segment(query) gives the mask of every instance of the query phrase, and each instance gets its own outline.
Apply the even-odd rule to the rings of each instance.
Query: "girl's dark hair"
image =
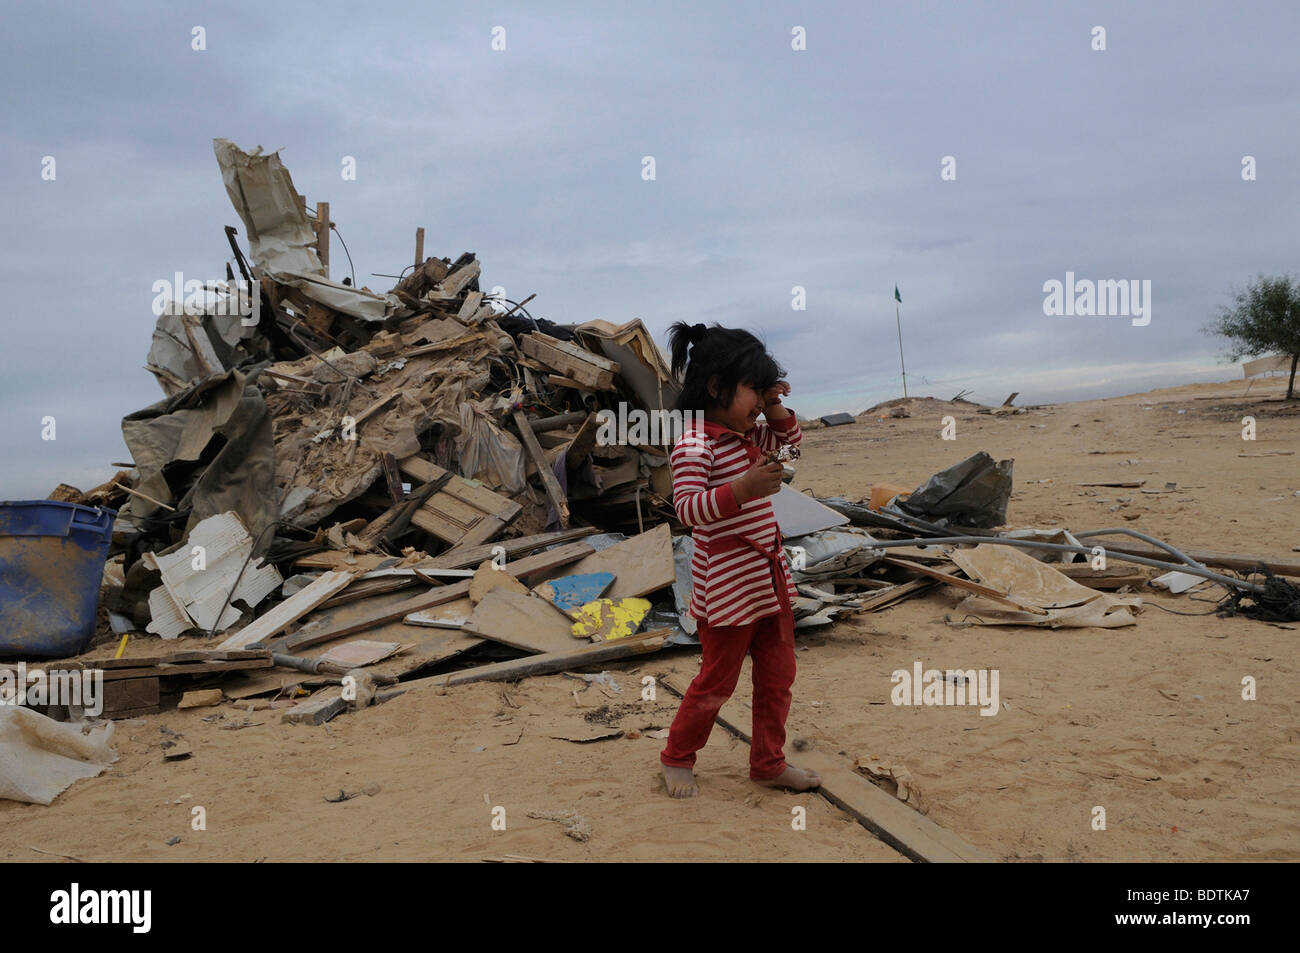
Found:
[[[756,336],[745,330],[724,328],[715,323],[710,329],[701,323],[689,325],[685,322],[675,322],[669,329],[672,372],[679,377],[685,368],[683,390],[677,401],[677,410],[696,411],[728,406],[733,399],[738,385],[745,384],[760,392],[775,385],[786,373]],[[709,381],[716,377],[716,396],[709,393]]]

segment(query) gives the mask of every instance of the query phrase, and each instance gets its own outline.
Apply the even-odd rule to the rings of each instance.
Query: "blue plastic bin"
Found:
[[[47,500],[0,502],[0,658],[54,658],[75,655],[84,650],[93,635],[100,586],[116,511]]]

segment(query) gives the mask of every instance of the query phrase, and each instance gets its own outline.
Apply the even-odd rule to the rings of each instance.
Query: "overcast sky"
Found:
[[[107,463],[127,458],[119,419],[163,396],[146,370],[154,281],[173,276],[224,278],[226,224],[240,225],[223,188],[210,140],[278,150],[308,202],[328,200],[361,283],[381,291],[413,256],[415,227],[426,227],[426,254],[478,253],[485,287],[501,284],[515,300],[536,292],[531,313],[560,322],[643,319],[660,340],[672,320],[710,321],[757,330],[790,372],[790,406],[805,415],[858,410],[902,393],[893,291],[900,286],[909,392],[998,402],[1017,389],[1021,403],[1107,395],[1241,373],[1216,361],[1224,347],[1199,331],[1231,290],[1256,274],[1294,273],[1298,185],[1296,106],[1300,9],[1291,3],[490,3],[44,4],[9,8],[0,45],[4,82],[0,274],[4,291],[0,498],[42,498],[60,481],[86,488],[112,475]],[[1045,317],[1043,283],[1081,278],[1150,280],[1151,323],[1135,327],[1128,317]],[[1258,179],[1243,182],[1242,157],[1255,156]],[[41,440],[42,417],[56,417],[56,440]],[[350,273],[336,240],[332,277]],[[341,178],[343,156],[356,157],[356,181]],[[806,288],[806,310],[791,309],[793,287]],[[945,155],[955,158],[955,181],[940,179]],[[55,157],[55,180],[42,180],[44,156]],[[192,49],[194,27],[204,28],[206,50]],[[654,157],[655,179],[642,178],[644,156]],[[792,49],[796,26],[806,34],[806,50]],[[495,28],[504,29],[505,51],[492,49]]]

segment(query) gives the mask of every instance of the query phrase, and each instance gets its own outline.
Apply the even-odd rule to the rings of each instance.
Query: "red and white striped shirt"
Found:
[[[747,544],[730,548],[722,538],[733,534],[746,536],[766,552],[776,550],[790,600],[797,598],[769,497],[760,497],[740,506],[729,483],[744,473],[763,453],[775,451],[783,444],[798,445],[803,438],[794,413],[784,419],[756,423],[752,431],[744,437],[719,424],[703,420],[703,429],[688,429],[675,444],[671,457],[675,509],[681,521],[693,527],[695,547],[691,566],[693,583],[690,611],[695,618],[714,626],[741,625],[778,613],[781,607],[774,584],[771,563]]]

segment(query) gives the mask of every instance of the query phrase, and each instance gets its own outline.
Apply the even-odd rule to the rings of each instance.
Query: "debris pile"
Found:
[[[48,663],[49,673],[105,671],[104,717],[148,714],[178,699],[192,706],[225,699],[253,710],[282,707],[285,722],[312,724],[401,694],[417,674],[451,685],[580,669],[696,641],[688,612],[692,538],[674,514],[668,456],[675,433],[670,423],[680,385],[643,323],[558,325],[530,314],[527,303],[483,291],[478,257],[425,258],[419,229],[414,259],[384,292],[331,278],[329,204],[309,208],[277,156],[215,140],[216,161],[243,229],[225,228],[233,257],[213,296],[176,278],[183,301],[161,301],[146,365],[165,396],[122,420],[131,459],[110,481],[86,493],[61,484],[50,499],[117,510],[103,601],[115,636],[142,636],[211,638],[201,650],[133,655]],[[966,593],[947,619],[952,625],[1113,626],[1134,624],[1147,566],[1248,593],[1280,617],[1296,599],[1284,580],[1257,586],[1206,569],[1215,562],[1128,530],[994,532],[1006,523],[1013,465],[979,452],[912,488],[880,484],[862,501],[816,499],[786,484],[771,498],[797,589],[796,628],[828,625],[841,613],[877,611],[942,584]],[[1105,544],[1123,567],[1097,568],[1086,561],[1101,536],[1125,535]],[[896,403],[867,412],[905,418],[907,407]],[[853,425],[854,416],[823,417],[824,426]],[[14,681],[13,669],[0,666],[0,686]]]

